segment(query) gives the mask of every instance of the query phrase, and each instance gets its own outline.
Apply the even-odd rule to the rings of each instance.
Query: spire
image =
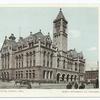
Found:
[[[64,16],[61,8],[60,9],[60,10],[55,20],[54,21],[54,22],[58,20],[63,19],[67,22]]]

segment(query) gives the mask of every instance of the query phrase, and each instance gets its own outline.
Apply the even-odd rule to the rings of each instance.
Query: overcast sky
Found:
[[[70,49],[77,48],[75,49],[79,52],[82,51],[86,60],[86,69],[92,69],[97,67],[98,55],[98,9],[96,8],[75,8],[69,8],[65,7],[67,8],[62,8],[63,13],[65,17],[68,22],[68,49]],[[48,34],[49,31],[52,38],[53,30],[53,21],[56,17],[59,11],[59,8],[44,8],[46,7],[38,8],[9,8],[5,7],[7,8],[0,8],[0,47],[2,46],[5,36],[7,36],[9,37],[11,33],[15,34],[15,35],[17,39],[21,36],[25,37],[29,35],[30,33],[28,32],[32,31],[34,33],[38,32],[41,29],[43,33],[44,34]]]

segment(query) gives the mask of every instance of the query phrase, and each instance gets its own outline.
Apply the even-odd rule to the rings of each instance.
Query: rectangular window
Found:
[[[33,51],[33,66],[35,66],[35,51]]]
[[[33,78],[35,78],[35,70],[33,70],[32,75]]]
[[[23,78],[23,71],[21,71],[21,78]]]
[[[43,72],[43,79],[45,79],[45,69]]]
[[[28,79],[28,69],[26,72],[26,79]]]

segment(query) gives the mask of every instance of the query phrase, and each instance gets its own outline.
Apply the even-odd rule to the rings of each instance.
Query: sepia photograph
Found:
[[[99,68],[98,47],[98,41],[99,25],[98,27],[99,20],[98,7],[63,7],[57,6],[59,7],[0,7],[0,89],[67,89],[99,89]]]

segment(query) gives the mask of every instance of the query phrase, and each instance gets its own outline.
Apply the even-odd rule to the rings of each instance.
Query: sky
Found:
[[[62,7],[62,10],[65,17],[68,22],[68,49],[74,49],[74,48],[78,51],[76,52],[80,52],[82,51],[86,60],[86,70],[88,70],[97,69],[98,53],[98,8],[92,7]],[[5,36],[9,37],[12,33],[16,36],[17,40],[20,36],[25,37],[29,36],[31,31],[33,32],[33,34],[37,32],[41,29],[44,35],[48,34],[49,31],[52,38],[53,33],[53,21],[56,17],[58,13],[60,8],[58,7],[38,7],[34,8],[30,7],[26,8],[22,7],[14,7],[9,8],[5,7],[6,8],[0,7],[0,49],[2,45],[5,37]]]

